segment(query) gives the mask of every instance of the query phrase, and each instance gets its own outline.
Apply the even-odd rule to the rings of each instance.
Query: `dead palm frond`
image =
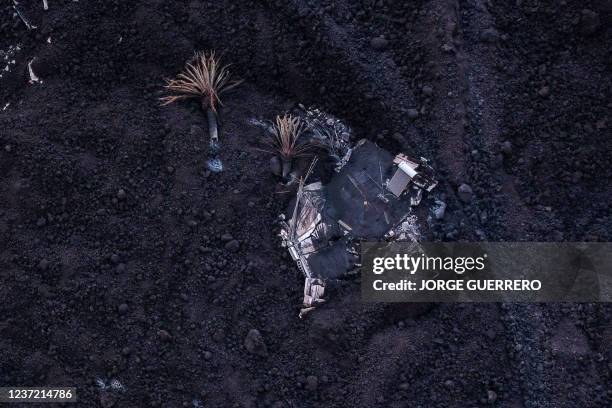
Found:
[[[269,152],[278,153],[283,160],[290,160],[296,157],[302,157],[308,154],[315,146],[309,142],[303,142],[300,139],[306,127],[299,117],[294,117],[291,115],[277,116],[276,123],[273,129],[273,134],[267,137],[266,144],[270,146],[270,149],[261,149]]]
[[[222,93],[231,89],[240,84],[242,81],[229,80],[231,76],[228,67],[221,64],[221,59],[216,57],[214,51],[209,52],[196,52],[193,58],[187,63],[183,72],[179,73],[176,79],[167,80],[165,88],[173,94],[160,98],[163,105],[165,105],[186,99],[195,98],[200,98],[203,110],[211,109],[216,114],[218,106],[222,105],[220,98]]]

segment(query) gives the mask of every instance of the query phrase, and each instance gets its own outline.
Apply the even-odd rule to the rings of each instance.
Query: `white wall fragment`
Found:
[[[34,72],[32,68],[32,64],[35,60],[35,58],[33,58],[28,64],[28,68],[30,79],[29,83],[38,83],[38,82],[42,83],[42,81]]]
[[[15,0],[13,0],[13,8],[16,12],[19,17],[23,22],[26,26],[28,30],[32,30],[37,28],[37,26],[32,25],[25,17],[17,7],[17,6],[19,3]]]

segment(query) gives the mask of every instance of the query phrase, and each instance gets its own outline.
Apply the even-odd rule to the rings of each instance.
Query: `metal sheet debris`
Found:
[[[415,184],[418,187],[430,192],[434,189],[438,182],[434,178],[434,172],[427,160],[421,157],[420,159],[414,159],[400,153],[395,158],[392,162],[398,166],[396,174],[400,171],[409,177],[411,182]]]

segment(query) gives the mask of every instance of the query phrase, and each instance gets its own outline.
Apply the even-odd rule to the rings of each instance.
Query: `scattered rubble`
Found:
[[[21,45],[17,44],[18,45],[10,46],[6,51],[0,50],[0,57],[4,62],[4,66],[0,72],[0,80],[6,73],[10,72],[12,66],[16,66],[16,61],[15,56],[21,49]]]
[[[315,108],[306,109],[302,104],[300,107],[304,112],[303,119],[311,133],[311,137],[315,142],[324,147],[327,153],[336,163],[335,170],[337,172],[349,161],[352,150],[351,147],[351,129],[343,122],[335,117]]]
[[[24,15],[19,9],[17,6],[20,4],[15,0],[13,0],[13,8],[16,12],[17,16],[21,19],[26,26],[28,30],[33,30],[37,28],[37,26],[35,26],[28,21]]]
[[[96,385],[101,389],[99,390],[108,391],[123,392],[128,391],[124,384],[122,384],[119,380],[115,378],[107,379],[101,377],[97,377],[95,381]]]

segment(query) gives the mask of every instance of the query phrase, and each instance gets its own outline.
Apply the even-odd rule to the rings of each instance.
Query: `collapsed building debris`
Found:
[[[305,277],[304,298],[300,318],[323,302],[326,283],[354,274],[359,264],[359,241],[364,240],[401,240],[417,242],[419,235],[417,219],[412,213],[411,207],[419,204],[423,191],[431,191],[437,184],[432,169],[425,159],[413,159],[403,154],[393,157],[389,152],[362,138],[354,147],[350,147],[347,139],[343,154],[336,154],[337,172],[325,186],[319,181],[306,184],[316,160],[311,165],[305,177],[301,178],[296,197],[290,205],[286,216],[282,215],[280,235],[292,258]],[[324,137],[336,138],[337,133],[328,131],[319,133]]]
[[[300,172],[298,167],[282,179],[286,186],[299,182],[296,198],[292,201],[286,213],[280,216],[282,246],[287,248],[292,258],[305,277],[303,304],[300,313],[300,318],[324,301],[326,283],[355,274],[359,263],[359,246],[361,240],[411,241],[418,242],[420,236],[417,217],[412,212],[412,207],[419,205],[423,196],[423,191],[431,192],[437,185],[433,169],[425,158],[414,159],[404,154],[393,155],[364,138],[353,146],[351,139],[351,129],[338,119],[317,109],[307,109],[301,104],[297,114],[305,125],[304,136],[308,143],[316,146],[326,153],[333,163],[334,173],[327,184],[317,181],[306,184],[317,161],[316,156],[304,177],[300,177]],[[252,118],[249,123],[261,128],[268,134],[273,134],[275,128],[273,122]],[[278,176],[280,172],[271,166],[272,172]]]

